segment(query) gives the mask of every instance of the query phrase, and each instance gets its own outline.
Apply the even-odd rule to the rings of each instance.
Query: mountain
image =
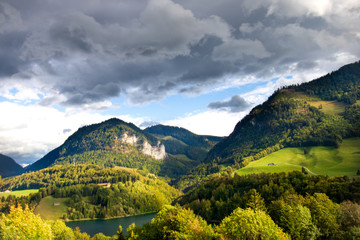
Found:
[[[192,160],[201,161],[206,157],[208,151],[217,143],[221,141],[222,137],[208,136],[197,135],[183,128],[170,126],[160,125],[157,125],[146,128],[145,131],[153,135],[159,139],[165,146],[166,152],[173,155],[184,155]]]
[[[164,146],[153,136],[143,131],[134,125],[115,118],[113,118],[103,122],[83,127],[79,129],[65,141],[62,145],[48,153],[42,158],[26,168],[27,171],[34,171],[48,167],[57,164],[67,164],[94,163],[103,166],[117,166],[117,165],[137,168],[142,167],[146,167],[147,164],[154,165],[158,164],[164,159],[166,155]]]
[[[360,61],[345,66],[334,72],[310,82],[277,90],[267,101],[256,107],[236,125],[234,131],[211,149],[204,162],[229,163],[243,167],[249,162],[258,159],[284,147],[327,146],[339,147],[343,138],[360,136]]]
[[[15,175],[20,174],[22,173],[24,169],[11,158],[7,156],[0,154],[0,176],[3,177],[7,177]]]
[[[155,126],[142,130],[131,123],[127,123],[115,118],[103,122],[83,127],[79,129],[65,141],[62,145],[48,153],[41,159],[26,168],[26,171],[36,171],[53,165],[78,164],[96,164],[105,167],[121,166],[143,170],[163,176],[168,176],[173,178],[185,174],[204,160],[209,149],[222,138],[210,136],[198,136],[185,129],[175,127],[163,126]]]

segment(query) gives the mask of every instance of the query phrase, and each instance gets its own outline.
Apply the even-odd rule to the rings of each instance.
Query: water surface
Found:
[[[126,230],[133,222],[137,226],[141,226],[145,223],[150,222],[156,215],[156,213],[148,213],[150,214],[139,215],[127,217],[117,218],[105,220],[104,219],[76,221],[66,222],[66,225],[74,230],[78,226],[82,232],[87,232],[91,237],[100,232],[101,232],[108,236],[112,236],[116,234],[119,225],[121,225],[123,229],[124,235],[128,235]]]

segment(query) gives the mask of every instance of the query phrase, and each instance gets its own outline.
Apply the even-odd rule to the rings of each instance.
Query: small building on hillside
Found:
[[[276,166],[276,164],[274,163],[271,163],[267,164],[267,166]]]
[[[97,185],[104,187],[110,187],[111,185],[111,183],[98,183]]]

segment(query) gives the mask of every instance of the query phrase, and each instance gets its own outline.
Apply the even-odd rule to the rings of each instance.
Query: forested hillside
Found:
[[[210,136],[197,135],[183,128],[161,125],[156,125],[145,129],[145,131],[159,137],[165,142],[168,140],[166,137],[171,137],[179,141],[188,146],[201,148],[207,150],[211,149],[214,145],[222,139],[222,137]],[[175,153],[169,152],[169,153],[173,154],[177,154]]]
[[[360,216],[360,207],[355,203],[360,201],[360,179],[350,179],[346,177],[339,177],[331,178],[324,176],[312,176],[297,172],[290,173],[270,174],[257,174],[242,176],[215,178],[199,185],[175,201],[185,208],[190,208],[198,215],[211,222],[218,223],[223,222],[231,216],[242,213],[248,209],[258,210],[268,214],[274,222],[278,225],[294,239],[335,239],[339,236],[351,239],[356,236],[360,226],[360,222],[351,222],[352,226],[341,226],[342,218],[340,212],[353,205],[354,216]],[[225,232],[231,232],[239,223],[235,221],[232,226],[227,224]],[[244,226],[238,228],[245,229],[248,223],[243,222]],[[242,221],[246,216],[246,214],[236,221]]]
[[[62,217],[68,219],[97,218],[104,218],[118,216],[125,216],[132,215],[160,210],[165,204],[170,204],[172,200],[180,195],[180,191],[176,190],[163,181],[150,174],[143,175],[136,171],[131,169],[118,168],[105,168],[95,165],[78,165],[76,166],[68,165],[48,168],[14,177],[4,179],[0,184],[0,189],[8,189],[15,190],[19,189],[40,188],[39,193],[33,194],[27,197],[16,198],[13,196],[1,199],[0,212],[8,212],[10,204],[19,203],[24,206],[27,204],[33,207],[37,206],[43,198],[50,197],[61,199],[65,199],[67,210]]]
[[[360,99],[360,61],[343,67],[339,70],[314,81],[297,86],[293,86],[278,90],[264,103],[256,107],[243,119],[236,126],[232,134],[218,144],[210,151],[207,157],[206,162],[216,161],[218,163],[225,163],[240,164],[240,166],[244,166],[249,162],[260,158],[270,153],[285,147],[318,146],[339,146],[344,138],[360,136],[359,126],[360,112],[360,107],[356,101]],[[334,105],[329,105],[329,100],[338,102],[330,102]],[[337,109],[333,109],[336,105]]]
[[[20,174],[25,170],[11,158],[7,156],[0,154],[0,177],[6,177]]]
[[[81,128],[67,139],[62,145],[48,153],[41,159],[26,168],[26,171],[35,171],[47,167],[56,165],[79,164],[96,164],[103,167],[109,167],[120,166],[139,169],[163,176],[175,178],[185,174],[200,163],[205,158],[208,151],[214,144],[218,142],[222,138],[210,136],[199,136],[184,129],[174,127],[160,126],[149,128],[144,131],[131,124],[118,119],[113,118],[98,124],[89,125]]]
[[[222,139],[222,137],[197,135],[183,128],[161,125],[157,125],[145,129],[144,131],[149,133],[156,137],[164,146],[168,155],[164,162],[164,166],[160,174],[172,177],[178,177],[187,173],[193,168],[200,164],[205,158],[209,150]]]

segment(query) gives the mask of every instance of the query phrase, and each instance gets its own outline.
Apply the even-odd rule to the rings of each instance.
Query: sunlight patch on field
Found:
[[[250,163],[245,167],[237,171],[237,175],[242,175],[254,173],[262,173],[287,172],[296,170],[301,171],[303,166],[315,174],[321,174],[331,176],[341,176],[345,175],[350,177],[355,176],[358,169],[360,169],[360,138],[353,138],[349,139],[345,139],[339,148],[337,149],[333,147],[306,147],[306,155],[304,148],[286,148],[273,153],[256,161]]]
[[[9,193],[2,192],[0,193],[0,197],[6,197],[10,195],[19,196],[26,196],[32,193],[36,193],[40,190],[38,189],[28,189],[26,190],[20,190],[12,191]]]
[[[344,112],[345,110],[345,104],[337,101],[309,101],[311,102],[307,102],[312,106],[313,106],[317,108],[321,111],[326,114],[339,114]]]
[[[55,198],[52,196],[48,196],[40,200],[39,204],[35,209],[34,213],[36,214],[40,214],[41,218],[45,220],[54,220],[62,218],[67,211],[67,206],[66,202],[68,201],[68,198]]]

